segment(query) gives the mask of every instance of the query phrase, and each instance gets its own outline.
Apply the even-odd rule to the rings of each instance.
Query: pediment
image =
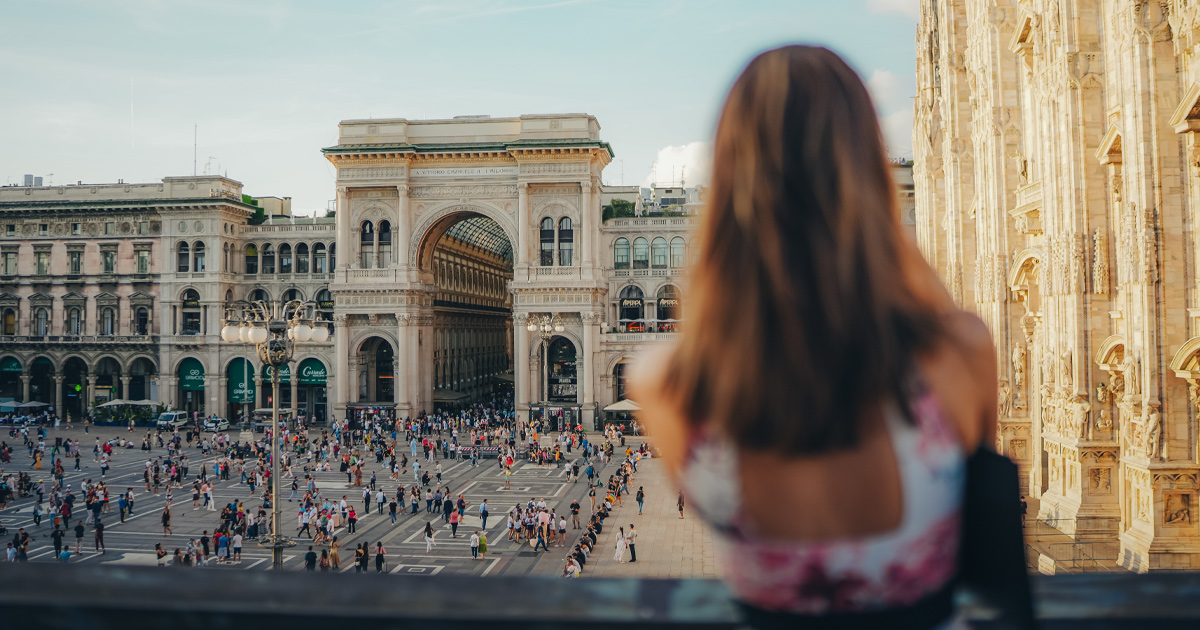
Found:
[[[95,300],[97,304],[114,305],[120,302],[118,296],[108,293],[101,293],[95,296]]]
[[[1200,131],[1200,84],[1192,83],[1171,116],[1169,123],[1176,133],[1184,133]]]
[[[49,304],[53,302],[53,297],[40,293],[36,293],[29,296],[28,300],[34,304]]]
[[[1034,17],[1032,14],[1023,12],[1023,16],[1019,21],[1012,40],[1010,43],[1010,49],[1015,53],[1019,55],[1031,49],[1033,45],[1034,31]]]
[[[1122,140],[1120,131],[1116,125],[1110,125],[1102,139],[1095,155],[1101,164],[1120,164],[1122,161]]]

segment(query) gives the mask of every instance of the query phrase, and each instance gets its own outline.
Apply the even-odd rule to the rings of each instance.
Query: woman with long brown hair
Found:
[[[874,627],[943,627],[954,623],[951,584],[955,575],[967,455],[993,439],[996,423],[996,363],[990,335],[981,320],[958,309],[901,228],[884,147],[873,105],[861,80],[839,56],[823,48],[790,45],[756,57],[732,86],[717,128],[711,185],[692,276],[687,320],[678,344],[646,357],[631,385],[644,421],[690,505],[716,528],[727,581],[754,626],[793,625],[799,616],[836,615]]]

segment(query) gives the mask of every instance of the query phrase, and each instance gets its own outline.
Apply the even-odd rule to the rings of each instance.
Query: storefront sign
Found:
[[[290,384],[291,369],[290,364],[286,364],[280,368],[279,379],[281,384]],[[263,375],[264,380],[268,382],[273,382],[272,374],[274,369],[270,366],[264,366]]]
[[[621,302],[621,308],[640,308],[642,305],[642,299],[622,299]]]
[[[191,358],[187,358],[180,364],[179,371],[179,379],[181,391],[204,391],[205,387],[205,372],[203,366],[197,359]]]
[[[299,369],[300,371],[300,377],[299,384],[304,385],[326,385],[327,374],[325,366],[319,361],[312,358],[308,358],[301,362]]]
[[[675,307],[679,305],[679,300],[674,298],[665,298],[659,300],[659,306],[668,308]]]
[[[251,377],[254,371],[247,360],[237,360],[229,368],[229,380],[227,384],[229,402],[238,403],[253,403],[256,399],[256,387]]]
[[[329,301],[321,300],[323,301],[318,301],[318,305],[319,309],[324,310],[330,310],[334,309],[334,300],[327,300]]]
[[[13,357],[6,357],[0,364],[0,372],[13,372],[20,373],[22,370],[19,360]]]
[[[183,308],[200,308],[200,302],[197,300],[183,300]]]

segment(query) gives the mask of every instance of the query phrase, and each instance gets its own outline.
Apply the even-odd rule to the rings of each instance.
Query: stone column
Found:
[[[420,397],[419,364],[418,348],[419,330],[411,318],[405,331],[407,339],[407,356],[402,358],[407,364],[408,401],[411,415],[416,415],[420,410],[418,406]]]
[[[129,385],[131,380],[131,376],[122,376],[119,378],[120,384],[120,392],[117,398],[127,399],[129,395]]]
[[[298,414],[298,392],[299,376],[298,361],[290,376],[291,400],[290,408],[292,412],[293,418]]]
[[[89,375],[86,379],[87,384],[86,401],[85,409],[89,409],[95,405],[95,391],[97,376]]]
[[[55,384],[55,413],[65,420],[65,415],[63,409],[63,384],[66,376],[61,375],[56,375],[53,377]]]
[[[169,376],[167,379],[167,393],[165,402],[170,405],[178,408],[179,404],[178,395],[178,376]]]
[[[587,410],[593,400],[593,385],[594,329],[596,325],[597,317],[596,313],[586,312],[581,314],[583,330],[583,345],[581,356],[577,358],[578,374],[578,379],[580,391],[579,401],[583,410]]]
[[[530,214],[529,183],[520,182],[518,186],[518,210],[517,233],[518,242],[516,246],[516,267],[521,268],[526,268],[530,265],[531,255],[532,228]]]
[[[372,255],[368,261],[370,263],[367,268],[380,268],[381,256],[379,236],[380,232],[378,222],[375,223],[373,233],[373,246]]]
[[[265,392],[265,386],[267,382],[256,373],[254,377],[254,380],[256,388],[256,392],[255,409],[260,409],[265,408],[264,400]]]
[[[350,219],[350,208],[348,192],[348,187],[339,185],[337,189],[336,216],[336,251],[338,262],[336,269],[330,269],[334,273],[343,272],[340,278],[342,282],[346,281],[346,275],[343,271],[351,266],[356,254],[349,241],[352,235]]]
[[[20,377],[22,382],[23,394],[23,402],[30,402],[31,388],[31,375],[23,373]]]
[[[333,400],[326,402],[333,405],[335,409],[340,406],[344,409],[345,405],[350,401],[346,371],[349,365],[347,320],[345,315],[335,315],[333,319],[334,323],[335,364],[329,371],[329,375],[334,377]]]
[[[358,355],[352,357],[347,366],[348,396],[347,403],[354,403],[359,401]]]
[[[575,239],[579,245],[582,268],[583,278],[590,278],[593,265],[592,258],[592,239],[590,231],[598,229],[592,225],[591,211],[593,194],[593,186],[590,180],[581,182],[582,196],[581,204],[580,221],[576,231],[579,236]]]
[[[409,212],[409,188],[407,184],[401,184],[397,186],[398,196],[398,210],[396,223],[393,232],[393,266],[402,270],[399,275],[401,279],[407,281],[408,257],[408,246],[411,235],[411,218]]]
[[[396,313],[397,326],[397,347],[395,356],[394,387],[394,397],[396,405],[396,412],[398,417],[411,416],[411,405],[409,385],[409,355],[411,351],[409,347],[408,315],[404,313]]]
[[[516,313],[513,317],[514,343],[513,347],[514,369],[514,407],[519,420],[528,421],[529,417],[528,407],[530,402],[529,355],[529,347],[528,332],[526,328],[529,315],[522,313]]]

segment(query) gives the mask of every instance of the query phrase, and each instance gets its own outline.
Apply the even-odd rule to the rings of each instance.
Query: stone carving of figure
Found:
[[[1189,400],[1192,404],[1194,413],[1198,419],[1200,416],[1200,380],[1192,379],[1188,379],[1188,392]]]
[[[1100,383],[1096,388],[1096,401],[1101,404],[1107,404],[1109,399],[1109,395],[1108,388],[1105,383]]]
[[[1018,392],[1022,389],[1024,382],[1026,352],[1024,346],[1019,343],[1013,346],[1011,358],[1013,373],[1013,386]]]
[[[1072,427],[1074,428],[1076,437],[1081,440],[1090,439],[1090,405],[1087,400],[1079,396],[1075,396],[1072,400],[1070,406]]]
[[[1097,417],[1095,423],[1095,427],[1100,430],[1107,430],[1111,428],[1111,419],[1105,409],[1099,409],[1097,412]]]
[[[1011,389],[1007,380],[1002,379],[999,384],[998,399],[998,411],[1001,418],[1006,418],[1011,416]]]
[[[1138,373],[1137,375],[1138,368],[1137,363],[1134,359],[1131,354],[1126,354],[1122,363],[1122,375],[1124,379],[1125,391],[1130,394],[1134,394],[1138,393],[1137,383]]]
[[[1153,409],[1147,416],[1145,431],[1147,435],[1146,440],[1146,448],[1148,457],[1152,459],[1157,459],[1161,458],[1162,452],[1162,428],[1161,417],[1157,409]]]

